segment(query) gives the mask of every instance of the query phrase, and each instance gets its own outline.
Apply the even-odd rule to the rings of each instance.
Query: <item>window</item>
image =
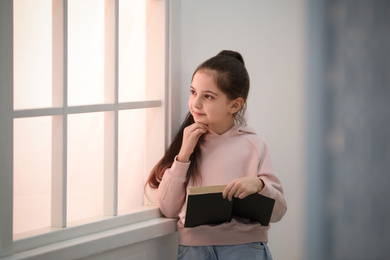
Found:
[[[99,230],[102,220],[106,229],[130,219],[135,215],[142,219],[143,206],[148,203],[144,197],[144,182],[150,170],[164,152],[167,128],[166,107],[166,5],[165,1],[109,0],[39,0],[29,1],[16,0],[2,2],[2,10],[13,10],[13,58],[5,61],[13,62],[13,92],[2,88],[2,105],[8,104],[5,94],[13,99],[12,127],[2,133],[1,137],[12,137],[12,147],[8,143],[2,147],[1,155],[13,155],[12,165],[1,166],[4,171],[11,169],[13,182],[12,187],[1,186],[2,192],[12,195],[12,199],[0,195],[1,211],[9,209],[13,203],[12,218],[0,214],[1,225],[12,224],[12,239],[8,230],[0,229],[0,240],[6,241],[0,246],[0,252],[9,250],[6,242],[12,241],[14,251],[29,248],[53,239],[52,231],[56,233],[54,241],[72,237],[72,232],[61,235],[57,234],[71,226],[74,231],[79,226],[88,224],[87,232]],[[7,122],[9,114],[1,114],[0,125]],[[0,31],[2,37],[8,33],[7,28]],[[6,52],[5,46],[1,45],[1,54]],[[4,69],[0,76],[7,75]],[[37,235],[41,240],[35,243]],[[4,177],[0,180],[11,182]]]

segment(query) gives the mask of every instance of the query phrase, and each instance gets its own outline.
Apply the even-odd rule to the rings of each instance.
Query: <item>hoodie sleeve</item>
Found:
[[[158,199],[158,204],[161,211],[166,217],[171,218],[178,217],[181,210],[186,199],[186,183],[187,179],[186,177],[190,162],[186,163],[182,163],[176,160],[175,158],[174,162],[170,168],[166,170],[164,174],[158,189],[157,195]]]
[[[264,141],[260,139],[258,148],[259,156],[258,177],[263,181],[265,186],[263,188],[259,193],[265,196],[275,199],[275,203],[273,211],[270,222],[274,223],[280,221],[285,214],[287,210],[287,204],[285,199],[282,185],[279,179],[274,172],[274,171],[268,148]]]

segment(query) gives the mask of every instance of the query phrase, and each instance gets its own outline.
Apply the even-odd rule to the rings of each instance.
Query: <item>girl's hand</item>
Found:
[[[260,192],[263,189],[264,185],[263,181],[257,177],[242,177],[234,180],[229,183],[225,188],[223,192],[223,198],[228,198],[229,201],[232,201],[233,197],[242,199],[248,196],[248,195]]]
[[[184,130],[183,135],[183,139],[181,148],[177,157],[177,160],[181,162],[188,162],[191,154],[192,154],[197,143],[201,135],[207,132],[207,129],[205,125],[198,123],[194,123],[191,125],[187,126]]]

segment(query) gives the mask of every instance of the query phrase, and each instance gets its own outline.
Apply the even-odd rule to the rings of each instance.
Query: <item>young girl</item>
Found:
[[[229,222],[217,225],[203,225],[191,228],[184,228],[186,192],[188,187],[198,186],[227,185],[223,192],[223,197],[229,200],[233,198],[243,198],[255,192],[276,199],[270,222],[278,222],[284,215],[287,208],[282,186],[274,171],[267,146],[263,140],[250,128],[245,126],[244,115],[249,88],[249,77],[242,57],[239,53],[232,51],[222,51],[216,56],[211,58],[200,65],[193,74],[188,105],[190,111],[167,152],[152,171],[147,183],[153,188],[158,188],[158,203],[162,213],[169,218],[179,217],[178,225],[179,243],[178,259],[272,259],[267,243],[269,226],[263,226],[259,223],[240,218],[234,218]]]

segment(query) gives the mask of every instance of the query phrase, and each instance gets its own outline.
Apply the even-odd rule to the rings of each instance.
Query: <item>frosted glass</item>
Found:
[[[14,108],[19,109],[49,107],[52,105],[51,73],[52,51],[52,28],[51,5],[51,0],[40,0],[28,1],[14,0]]]
[[[14,216],[14,221],[13,226],[15,234],[42,228],[50,226],[51,206],[51,117],[34,117],[36,118],[18,119],[14,119]]]
[[[104,0],[69,0],[68,3],[68,105],[76,105],[104,103]]]
[[[68,222],[79,220],[91,217],[100,216],[103,214],[103,166],[104,152],[103,148],[104,142],[104,113],[89,113],[87,114],[80,114],[70,115],[68,119],[68,155],[67,197],[67,218]]]
[[[127,1],[119,1],[119,101],[124,102],[145,100],[146,95],[145,78],[146,41],[146,1],[141,1],[135,0]]]
[[[132,110],[120,111],[119,116],[118,157],[118,211],[122,212],[138,206],[142,206],[144,201],[144,194],[143,190],[144,186],[145,160],[145,143],[146,135],[145,118],[146,112],[143,108],[139,110]]]

